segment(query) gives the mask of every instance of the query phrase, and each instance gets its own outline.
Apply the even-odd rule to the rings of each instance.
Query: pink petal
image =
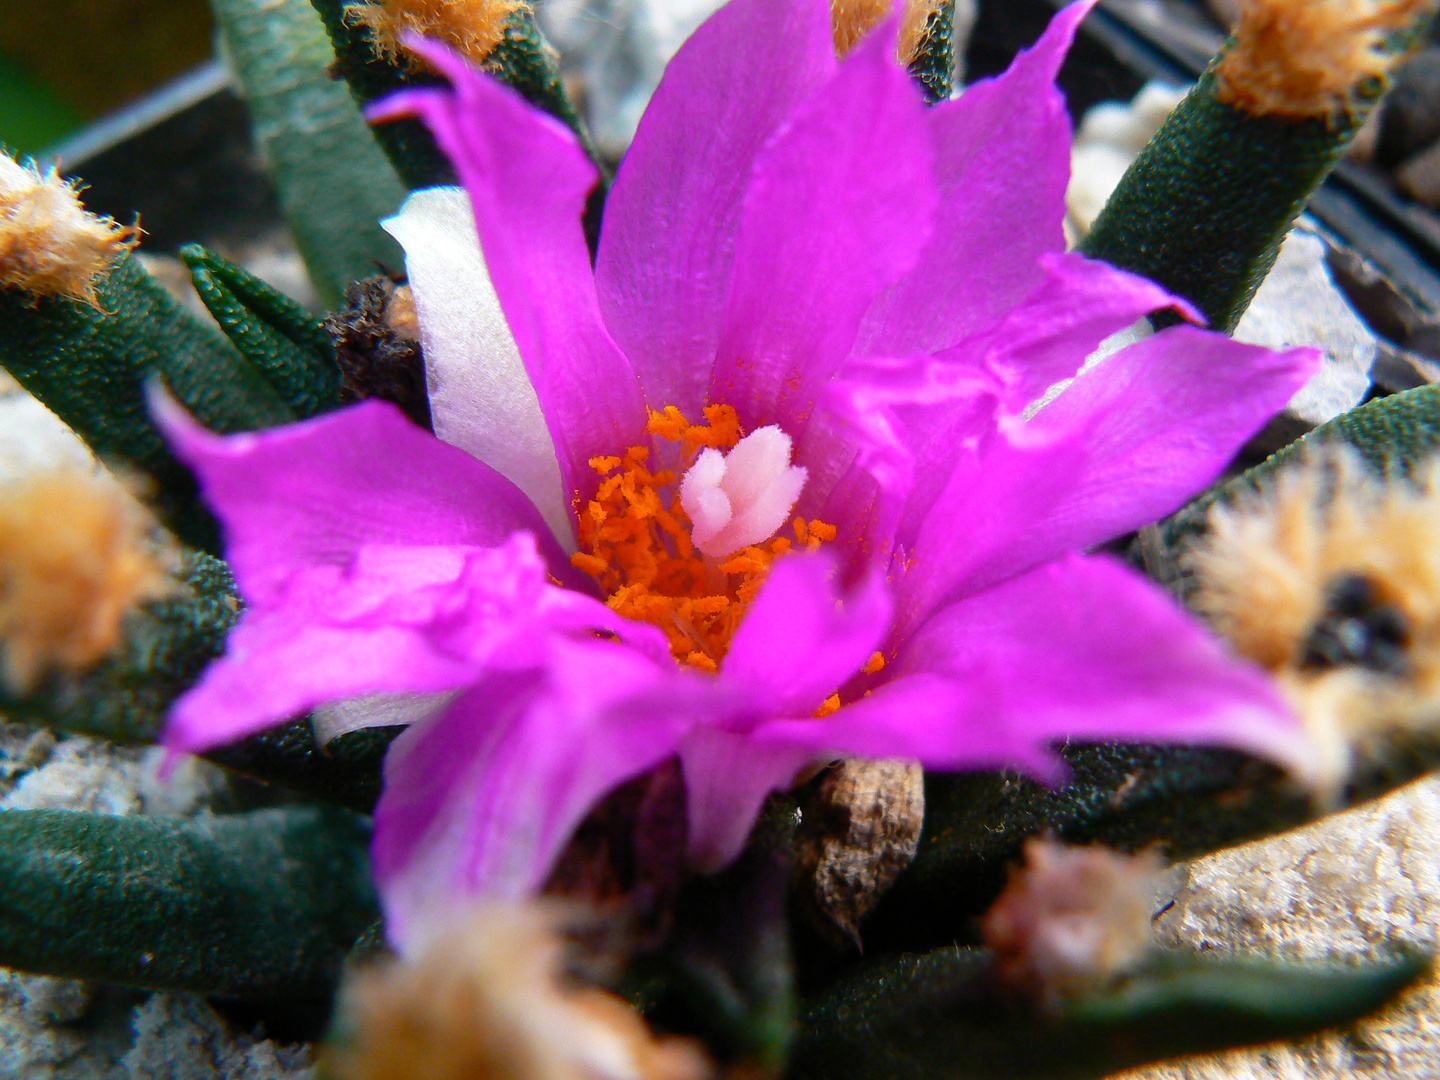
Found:
[[[992,325],[1039,283],[1038,255],[1063,251],[1064,194],[1069,175],[1070,123],[1055,78],[1077,28],[1096,0],[1077,0],[1057,14],[1036,46],[1018,56],[1004,75],[969,86],[958,98],[936,104],[926,116],[935,143],[940,200],[936,229],[910,273],[878,298],[867,314],[857,344],[857,353],[901,355],[936,352]]]
[[[816,757],[816,750],[807,743],[758,740],[752,732],[739,733],[715,726],[696,726],[678,747],[686,787],[688,860],[700,872],[715,872],[731,862],[743,849],[766,798],[774,791],[790,788],[798,771]]]
[[[1172,307],[1198,323],[1203,317],[1187,302],[1150,281],[1095,260],[1071,253],[1040,256],[1039,265],[1045,276],[1035,289],[1009,314],[988,331],[967,340],[941,356],[968,364],[981,360],[1007,384],[1006,402],[1013,411],[1020,411],[1058,381],[1075,376],[1088,356],[1107,338],[1151,312]],[[933,463],[923,459],[918,465],[924,469]]]
[[[771,743],[839,755],[914,758],[933,769],[1015,768],[1052,782],[1062,775],[1052,747],[1066,740],[1197,743],[1233,747],[1266,756],[1303,774],[1315,765],[1315,750],[1263,671],[1226,653],[1218,639],[1144,578],[1110,558],[1073,554],[961,600],[934,615],[877,679],[875,689],[823,720],[774,720],[749,733],[752,745]]]
[[[224,525],[227,557],[246,602],[261,609],[274,604],[294,574],[319,566],[346,567],[365,544],[498,546],[519,530],[534,533],[551,575],[583,588],[586,580],[570,566],[535,507],[513,484],[486,465],[414,426],[391,404],[375,399],[304,422],[258,432],[219,437],[205,430],[164,394],[151,395],[151,409],[176,451],[198,476],[207,500]]]
[[[547,420],[560,462],[565,491],[588,499],[598,481],[587,460],[645,442],[646,415],[635,372],[607,333],[599,312],[589,254],[580,219],[599,175],[569,130],[557,120],[533,108],[511,89],[472,67],[441,45],[415,38],[408,43],[452,81],[454,90],[404,91],[369,111],[371,120],[416,114],[429,126],[468,190],[491,279]]]
[[[684,678],[613,642],[556,640],[545,667],[489,675],[441,714],[408,730],[396,740],[386,762],[384,791],[377,807],[373,859],[391,938],[404,950],[423,938],[428,924],[445,917],[455,905],[480,897],[518,897],[537,889],[585,813],[606,793],[671,756],[690,722],[685,693],[704,685],[699,678]]]
[[[514,636],[516,621],[528,623],[545,584],[545,570],[529,534],[519,534],[501,548],[362,546],[349,567],[322,564],[294,573],[282,593],[247,609],[229,637],[225,656],[210,666],[198,684],[177,701],[167,726],[164,742],[173,748],[195,751],[243,737],[324,701],[371,692],[435,692],[461,686],[474,678],[491,650]]]
[[[807,460],[802,432],[820,389],[849,351],[861,316],[878,291],[909,268],[929,233],[936,201],[930,138],[920,94],[894,58],[894,21],[875,31],[847,57],[832,80],[821,86],[756,158],[754,178],[745,194],[736,238],[732,281],[708,400],[735,405],[746,429],[776,422],[797,441],[797,460]]]
[[[838,592],[835,563],[822,555],[796,555],[778,560],[736,634],[722,664],[716,690],[679,748],[686,782],[690,860],[701,870],[716,870],[738,855],[769,792],[789,787],[797,771],[816,756],[817,747],[810,742],[767,739],[756,734],[775,716],[809,716],[860,669],[884,638],[890,625],[891,600],[882,575],[873,575],[847,594]]]
[[[892,605],[888,587],[881,575],[873,575],[846,596],[838,592],[835,562],[821,555],[793,555],[778,559],[734,637],[719,671],[722,685],[741,691],[770,715],[809,715],[848,680],[881,644],[890,628]]]
[[[899,585],[901,622],[912,626],[916,617],[946,601],[1043,563],[1067,551],[1088,548],[1165,516],[1217,477],[1241,445],[1289,400],[1319,364],[1319,352],[1303,348],[1274,353],[1187,326],[1177,326],[1119,351],[1083,372],[1069,387],[1025,425],[1010,425],[955,470],[918,533],[910,571]]]
[[[655,407],[674,404],[698,419],[715,356],[742,198],[763,144],[816,86],[825,82],[836,68],[826,5],[808,0],[732,0],[694,33],[671,60],[639,126],[609,194],[595,273],[601,309],[611,333],[633,363],[648,401]]]
[[[1000,731],[1023,757],[1023,746],[1044,747],[1062,739],[1197,743],[1228,746],[1256,753],[1303,771],[1313,763],[1313,747],[1263,671],[1227,653],[1217,638],[1150,582],[1109,557],[1071,554],[960,600],[935,614],[904,648],[895,666],[897,677],[925,673],[988,687],[981,712],[957,715],[951,726],[954,742],[950,753],[925,752],[922,759],[935,768],[964,768],[968,763],[967,742],[978,732],[989,741]]]

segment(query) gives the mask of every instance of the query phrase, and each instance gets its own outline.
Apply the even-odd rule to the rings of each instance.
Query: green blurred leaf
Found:
[[[640,958],[630,972],[633,982],[626,990],[663,1028],[697,1035],[720,1060],[774,1075],[782,1069],[794,1036],[796,1013],[794,974],[788,934],[787,905],[788,870],[777,846],[778,838],[762,836],[735,863],[717,875],[696,878],[687,885],[676,906],[673,926],[661,948]]]
[[[235,346],[260,372],[300,419],[337,407],[340,375],[332,339],[320,321],[299,305],[247,271],[197,245],[187,245],[178,253],[190,269],[198,295]]]
[[[28,971],[150,988],[183,989],[220,997],[253,1000],[324,998],[332,991],[345,954],[378,915],[367,860],[368,826],[361,818],[337,809],[294,807],[237,815],[183,819],[103,815],[61,810],[0,811],[0,963]]]
[[[803,1014],[791,1075],[798,1080],[1024,1080],[1032,1078],[1097,1078],[1151,1061],[1271,1040],[1292,1039],[1356,1019],[1379,1007],[1429,968],[1429,958],[1410,957],[1387,963],[1347,966],[1228,959],[1189,953],[1161,953],[1143,970],[1108,989],[1070,1003],[1059,1015],[1049,1016],[1007,1006],[993,981],[986,950],[952,947],[925,954],[887,959],[835,984],[809,1002]]]
[[[0,56],[0,142],[22,154],[34,154],[82,125],[85,120],[78,110],[8,57]]]
[[[283,212],[326,307],[338,305],[348,282],[375,272],[377,265],[404,266],[401,248],[377,223],[397,211],[407,192],[384,153],[378,148],[346,87],[329,76],[326,68],[333,58],[325,27],[307,0],[210,0],[251,117],[256,142],[271,163]]]

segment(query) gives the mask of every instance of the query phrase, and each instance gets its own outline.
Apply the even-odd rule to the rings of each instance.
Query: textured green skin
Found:
[[[512,14],[503,38],[485,64],[486,70],[510,85],[538,107],[556,116],[573,129],[594,159],[594,148],[560,80],[557,55],[543,38],[530,12],[521,10]],[[424,72],[410,72],[391,65],[376,57],[367,27],[344,19],[344,8],[356,0],[310,0],[323,21],[334,49],[338,69],[349,84],[354,98],[362,108],[397,91],[413,87],[445,85],[444,80]],[[410,118],[373,125],[373,133],[405,184],[412,189],[458,182],[455,171],[424,125],[416,119]]]
[[[205,666],[222,652],[229,629],[239,616],[240,606],[229,569],[221,560],[205,555],[191,555],[181,576],[187,593],[149,604],[128,616],[124,641],[116,650],[77,676],[53,674],[32,692],[24,696],[10,695],[0,683],[0,711],[10,718],[125,743],[155,743],[171,703],[196,680]]]
[[[1344,443],[1355,449],[1368,465],[1384,476],[1407,477],[1415,464],[1440,450],[1440,385],[1427,385],[1368,402],[1322,425],[1233,480],[1207,492],[1158,525],[1158,533],[1165,547],[1174,550],[1193,540],[1206,529],[1209,509],[1218,502],[1227,502],[1260,489],[1278,469],[1294,462],[1300,455],[1322,446]]]
[[[206,666],[223,652],[228,632],[238,618],[240,606],[228,566],[211,556],[192,555],[182,575],[188,594],[149,604],[128,617],[125,640],[117,650],[77,676],[53,675],[26,696],[11,694],[0,683],[0,712],[9,718],[126,744],[157,742],[173,701],[196,681]],[[398,729],[385,728],[356,731],[333,739],[323,750],[316,746],[309,720],[303,718],[204,754],[211,760],[257,780],[275,784],[364,813],[371,812],[378,797],[384,753]]]
[[[188,245],[179,252],[189,269],[198,295],[237,349],[252,363],[299,418],[306,418],[337,407],[340,378],[333,342],[320,321],[293,301],[243,269],[197,245]]]
[[[343,810],[292,806],[237,815],[183,819],[104,815],[62,810],[0,811],[0,963],[23,970],[149,988],[180,989],[242,1000],[312,999],[332,993],[345,953],[376,918],[377,905],[369,879],[367,822]]]
[[[186,543],[213,553],[219,550],[218,526],[200,500],[194,479],[170,451],[150,419],[145,398],[146,381],[158,374],[179,400],[207,427],[224,432],[251,430],[291,421],[295,415],[219,332],[187,312],[129,255],[97,283],[99,308],[57,297],[37,301],[20,291],[0,289],[0,365],[71,427],[101,456],[149,474],[157,484],[153,503],[162,520]]]
[[[1195,304],[1214,328],[1232,332],[1276,257],[1283,237],[1313,191],[1319,186],[1380,95],[1376,94],[1336,121],[1251,115],[1215,99],[1213,74],[1207,72],[1138,156],[1081,243],[1080,251],[1154,280]]]
[[[953,91],[953,72],[954,50],[953,34],[954,0],[945,0],[928,18],[920,46],[909,70],[923,89],[927,102],[934,103],[949,98]]]
[[[1354,1020],[1383,1004],[1430,967],[1427,958],[1410,957],[1388,964],[1354,967],[1227,960],[1186,953],[1158,954],[1146,968],[1113,988],[1075,1001],[1055,1016],[1040,1016],[1006,1007],[988,973],[989,956],[985,950],[948,947],[923,955],[890,958],[864,968],[811,1001],[804,1014],[790,1076],[795,1080],[969,1080],[1020,1080],[1024,1078],[1099,1078],[1148,1061],[1303,1035]]]
[[[383,153],[378,150],[352,98],[325,70],[332,57],[326,30],[306,0],[211,0],[211,6],[250,113],[256,142],[271,164],[283,212],[325,306],[338,306],[348,282],[375,272],[377,264],[403,267],[403,253],[398,245],[377,223],[397,210],[408,192]]]

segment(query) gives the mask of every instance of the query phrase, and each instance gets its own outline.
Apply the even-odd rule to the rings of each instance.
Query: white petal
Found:
[[[413,191],[396,215],[380,223],[405,248],[407,272],[419,320],[433,426],[438,437],[472,454],[514,482],[534,503],[566,550],[575,550],[574,535],[562,490],[557,455],[536,395],[500,307],[483,259],[470,203],[463,187],[439,187]]]
[[[312,729],[317,743],[322,747],[332,739],[348,732],[372,727],[409,725],[431,714],[449,702],[456,693],[448,690],[428,693],[376,693],[328,702],[316,707],[311,714]]]

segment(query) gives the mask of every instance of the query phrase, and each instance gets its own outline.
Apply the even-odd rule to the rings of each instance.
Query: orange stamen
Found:
[[[607,604],[620,614],[659,626],[667,635],[672,655],[680,662],[715,673],[738,626],[776,558],[798,546],[810,551],[836,536],[836,527],[821,521],[796,518],[793,527],[799,545],[782,535],[731,554],[722,562],[707,559],[693,547],[689,520],[680,503],[678,481],[702,448],[732,449],[742,434],[736,410],[728,405],[706,405],[703,424],[692,424],[676,406],[650,412],[647,433],[671,446],[658,445],[657,459],[672,467],[650,468],[650,447],[631,447],[621,456],[597,456],[588,462],[602,479],[596,494],[579,512],[579,551],[570,557],[573,565],[595,578],[607,597]],[[819,715],[839,707],[839,695],[832,695],[833,707],[828,700]]]

